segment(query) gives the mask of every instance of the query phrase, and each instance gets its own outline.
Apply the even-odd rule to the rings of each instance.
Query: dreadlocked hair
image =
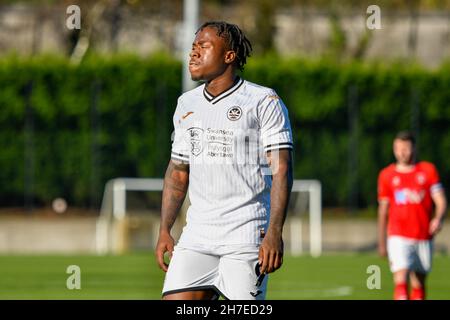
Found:
[[[204,29],[204,28],[209,27],[215,28],[217,31],[217,35],[225,39],[229,49],[233,50],[236,54],[236,64],[239,70],[243,72],[247,57],[249,57],[252,50],[252,45],[243,32],[237,25],[228,23],[223,21],[210,21],[205,23],[197,30],[196,34]]]

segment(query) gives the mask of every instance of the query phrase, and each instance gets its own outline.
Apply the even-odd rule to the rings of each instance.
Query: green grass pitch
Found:
[[[164,274],[157,266],[152,253],[138,253],[119,256],[57,256],[53,255],[40,256],[0,255],[0,299],[159,299],[163,281]],[[286,257],[282,268],[270,276],[268,287],[267,299],[292,299],[296,300],[311,299],[391,299],[393,287],[387,261],[370,254],[341,254],[337,255],[326,255],[319,258],[307,257]],[[428,280],[428,299],[450,299],[450,278],[447,273],[450,268],[450,256],[436,255],[433,261],[433,269]],[[81,270],[81,290],[68,290],[65,284],[69,276],[66,272],[68,265],[78,265]],[[381,289],[367,289],[367,279],[372,275],[366,272],[369,265],[378,265],[381,271]]]

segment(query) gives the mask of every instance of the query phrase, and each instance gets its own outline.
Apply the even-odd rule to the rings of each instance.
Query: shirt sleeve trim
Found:
[[[439,191],[443,190],[443,185],[441,183],[437,183],[435,184],[430,187],[430,191],[432,194]]]
[[[178,160],[185,161],[189,162],[189,156],[184,155],[179,153],[172,152],[171,155],[171,157]]]
[[[268,145],[264,147],[264,150],[267,151],[278,149],[293,149],[293,144],[290,142],[282,142],[284,143],[272,144]]]

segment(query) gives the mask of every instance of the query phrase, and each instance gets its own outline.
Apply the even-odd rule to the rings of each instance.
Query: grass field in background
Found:
[[[159,299],[163,281],[164,273],[157,267],[152,253],[138,253],[120,256],[36,256],[4,255],[0,256],[0,299]],[[363,254],[343,254],[338,255],[326,255],[320,258],[304,257],[286,257],[282,268],[270,276],[267,299],[391,299],[393,287],[387,261],[379,258],[375,255]],[[433,270],[428,280],[428,299],[450,299],[450,278],[447,273],[450,268],[450,257],[438,255],[434,258]],[[69,276],[66,272],[68,265],[78,265],[81,270],[81,290],[67,290],[66,283]],[[381,289],[369,290],[366,285],[369,275],[366,268],[371,265],[379,265],[381,272]]]

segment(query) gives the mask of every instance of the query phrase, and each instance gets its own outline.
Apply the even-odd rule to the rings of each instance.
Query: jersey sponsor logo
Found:
[[[202,152],[203,148],[203,128],[193,127],[188,129],[190,139],[191,149],[191,153],[195,156],[197,156]]]
[[[395,190],[394,195],[396,204],[399,205],[416,204],[420,204],[423,200],[425,196],[425,191],[423,190],[418,191],[409,189],[408,188],[404,188],[404,189]]]
[[[242,115],[242,109],[238,106],[232,106],[227,112],[227,118],[232,121],[235,121],[240,119]]]

